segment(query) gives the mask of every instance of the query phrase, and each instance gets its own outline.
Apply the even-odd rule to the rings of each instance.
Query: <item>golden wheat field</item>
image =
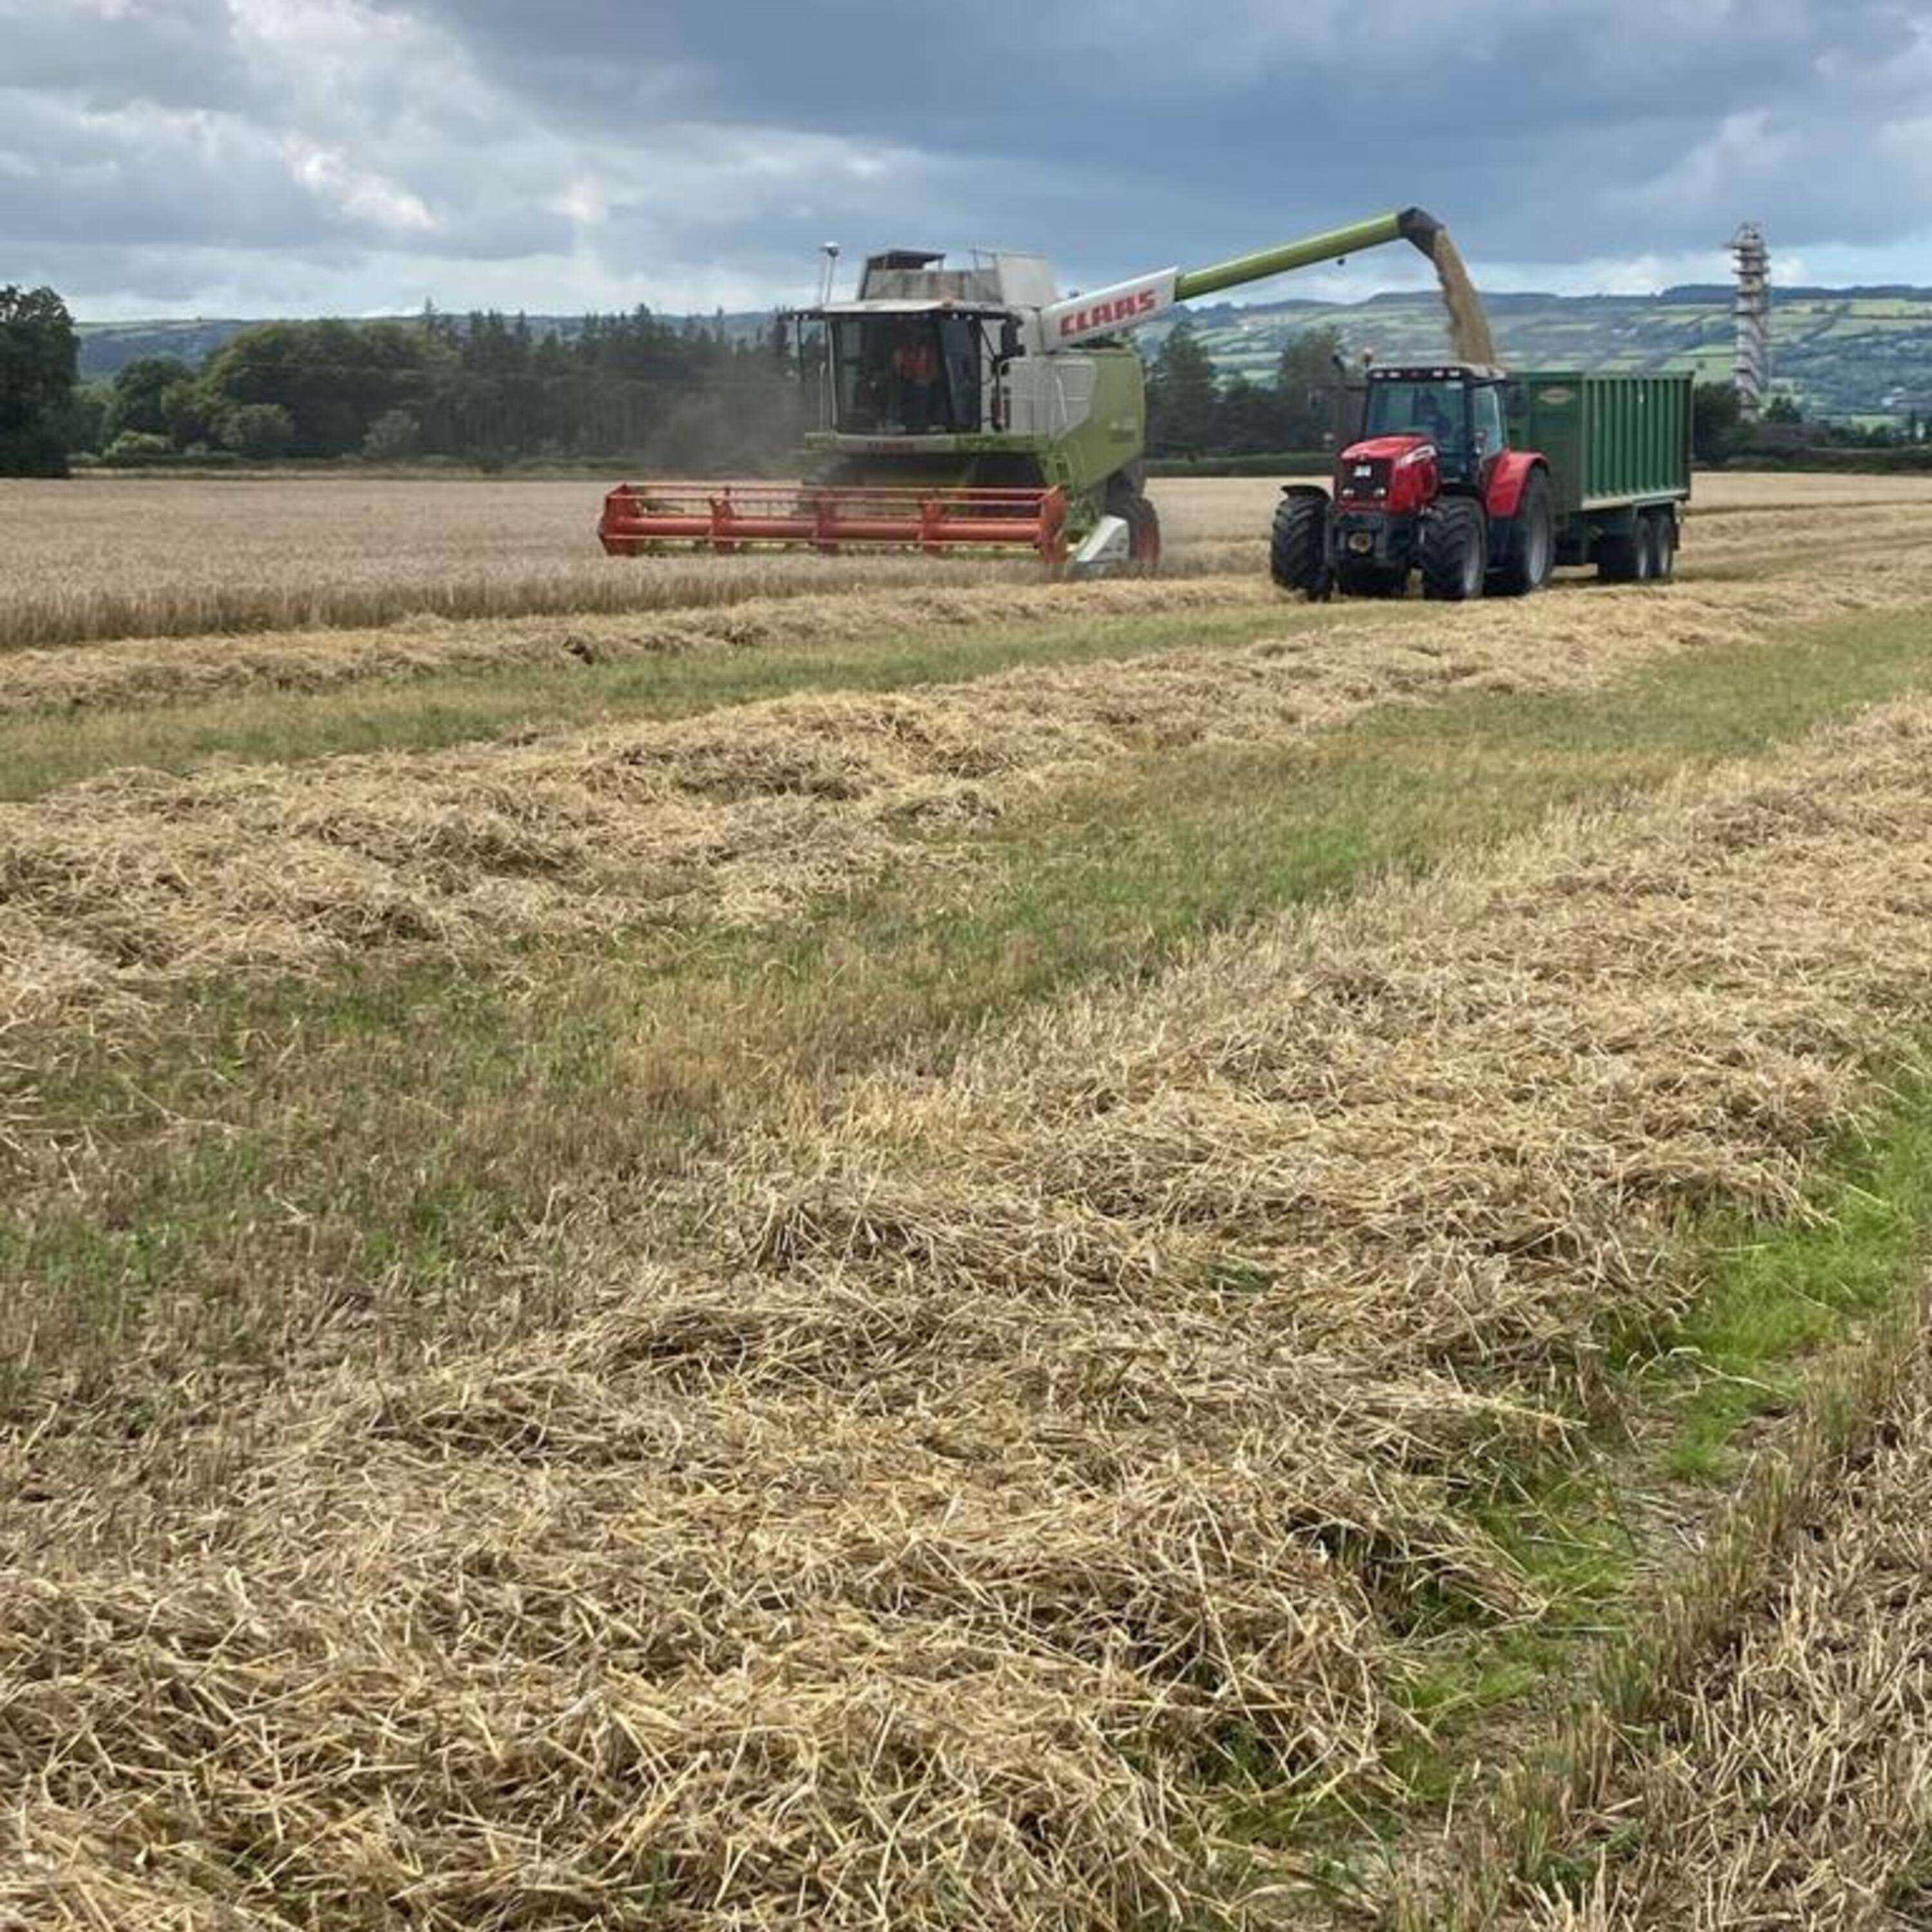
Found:
[[[0,647],[121,637],[378,624],[415,613],[464,619],[736,602],[745,597],[840,586],[984,580],[985,561],[949,571],[892,558],[692,560],[614,571],[597,550],[593,532],[602,494],[594,482],[327,478],[196,481],[97,475],[62,484],[0,481],[0,529],[6,536],[6,568],[0,580]],[[1227,546],[1262,543],[1280,485],[1270,479],[1182,481],[1155,484],[1174,570],[1198,570],[1224,562],[1252,568],[1259,550],[1232,555]],[[1699,507],[1714,514],[1802,504],[1917,504],[1932,500],[1927,479],[1844,477],[1798,479],[1743,475],[1708,480]],[[991,568],[1022,582],[1033,574],[1023,562]]]
[[[0,1929],[396,1932],[751,1928],[1901,1928],[1932,1916],[1924,1246],[1932,1204],[1932,487],[1857,478],[1702,480],[1676,580],[1462,605],[1285,601],[1264,574],[1270,482],[1157,484],[1172,573],[1087,585],[922,560],[601,559],[581,484],[107,482],[0,490]]]

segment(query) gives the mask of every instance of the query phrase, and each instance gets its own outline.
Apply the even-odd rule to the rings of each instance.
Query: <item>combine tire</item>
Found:
[[[1667,508],[1657,511],[1651,514],[1652,576],[1658,582],[1668,581],[1673,575],[1678,546],[1676,522],[1674,513]]]
[[[1553,566],[1555,546],[1554,516],[1548,477],[1539,470],[1528,476],[1517,510],[1508,554],[1499,562],[1492,574],[1490,587],[1499,594],[1523,596],[1544,587]]]
[[[1275,512],[1270,544],[1270,568],[1274,581],[1282,589],[1314,596],[1321,590],[1325,574],[1329,499],[1325,493],[1311,486],[1294,486],[1286,491]]]
[[[1486,532],[1480,506],[1467,498],[1452,497],[1439,502],[1423,524],[1419,559],[1424,596],[1437,601],[1464,601],[1482,596],[1486,571]]]
[[[1120,517],[1128,524],[1130,565],[1136,573],[1151,575],[1159,569],[1162,551],[1161,532],[1157,512],[1143,490],[1120,475],[1110,481],[1104,506],[1107,513]]]

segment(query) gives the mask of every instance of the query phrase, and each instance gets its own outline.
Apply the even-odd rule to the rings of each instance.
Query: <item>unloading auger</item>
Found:
[[[952,268],[943,254],[895,250],[867,259],[856,298],[790,312],[802,349],[797,364],[818,388],[820,427],[806,437],[802,480],[783,482],[662,481],[620,484],[606,496],[598,535],[613,554],[693,548],[726,553],[778,544],[835,554],[855,548],[1036,553],[1048,568],[1154,567],[1160,554],[1160,523],[1143,488],[1147,411],[1142,357],[1125,337],[1181,302],[1403,239],[1434,259],[1441,224],[1412,207],[1194,271],[1166,268],[1084,293],[1062,297],[1049,265],[1039,256],[993,252]]]

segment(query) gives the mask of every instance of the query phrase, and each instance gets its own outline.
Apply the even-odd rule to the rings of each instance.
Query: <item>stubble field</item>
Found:
[[[1021,568],[776,560],[617,562],[586,554],[596,491],[577,484],[95,482],[0,498],[0,1928],[393,1928],[1903,1925],[1931,1912],[1922,1257],[1932,1174],[1932,488],[1863,478],[1702,482],[1678,581],[1464,607],[1288,604],[1264,580],[1268,483],[1156,484],[1174,568],[1159,581],[1046,586]]]

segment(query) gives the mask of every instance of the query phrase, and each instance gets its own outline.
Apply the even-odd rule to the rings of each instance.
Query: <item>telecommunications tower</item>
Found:
[[[1768,394],[1771,376],[1771,298],[1769,250],[1761,226],[1748,222],[1739,227],[1730,244],[1736,265],[1737,286],[1735,380],[1742,411],[1747,418],[1759,416]]]

